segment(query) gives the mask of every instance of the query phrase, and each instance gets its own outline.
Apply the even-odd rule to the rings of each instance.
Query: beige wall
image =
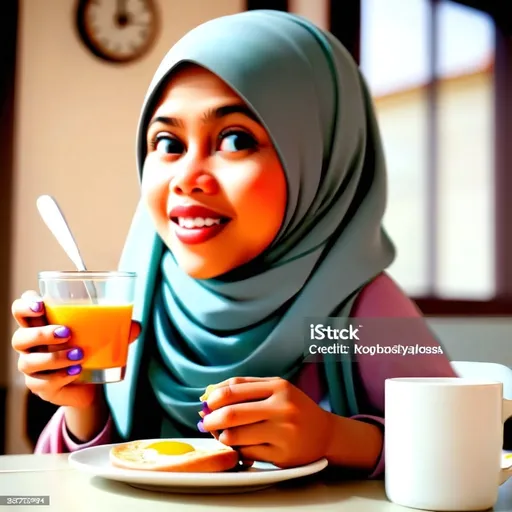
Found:
[[[88,53],[76,37],[73,22],[73,2],[66,0],[21,0],[16,123],[13,265],[10,292],[13,299],[25,290],[37,287],[36,275],[39,270],[73,268],[38,216],[34,201],[41,194],[50,194],[56,197],[68,218],[89,268],[94,269],[110,269],[116,267],[138,196],[134,151],[134,135],[141,102],[152,75],[164,54],[181,35],[207,19],[244,10],[245,0],[216,0],[212,2],[201,0],[156,0],[161,12],[162,29],[155,47],[144,59],[131,65],[119,67],[101,62]],[[16,372],[15,355],[11,353],[11,366],[8,414],[9,419],[7,448],[10,453],[21,453],[27,450],[19,435],[23,419],[18,403],[23,398],[24,386],[22,377]]]
[[[329,0],[288,0],[288,8],[290,12],[303,16],[322,28],[328,30],[329,22]]]

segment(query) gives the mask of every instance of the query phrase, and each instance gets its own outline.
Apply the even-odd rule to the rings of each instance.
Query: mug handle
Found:
[[[504,399],[503,398],[502,417],[502,421],[504,424],[508,418],[512,417],[512,400]],[[501,485],[507,481],[512,475],[512,457],[510,464],[506,467],[501,469],[500,474],[500,480],[499,485]]]

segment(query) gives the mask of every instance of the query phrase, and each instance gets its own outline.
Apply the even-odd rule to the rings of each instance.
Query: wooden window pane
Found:
[[[495,294],[494,262],[495,257],[494,224],[494,96],[493,89],[494,27],[491,17],[481,12],[447,0],[439,3],[436,14],[438,23],[437,88],[437,197],[437,267],[438,271],[435,292],[439,297],[487,300]]]

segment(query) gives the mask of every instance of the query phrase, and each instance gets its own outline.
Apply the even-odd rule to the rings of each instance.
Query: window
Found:
[[[446,1],[440,3],[437,11],[439,38],[436,63],[437,85],[437,232],[437,278],[435,293],[439,296],[490,299],[495,293],[494,264],[494,166],[493,57],[493,26],[490,18],[475,10]]]
[[[495,294],[494,191],[494,95],[493,91],[494,27],[492,18],[481,12],[447,0],[361,0],[361,68],[372,92],[379,121],[388,167],[388,206],[384,223],[397,248],[397,258],[388,271],[410,295],[457,299],[488,300]]]

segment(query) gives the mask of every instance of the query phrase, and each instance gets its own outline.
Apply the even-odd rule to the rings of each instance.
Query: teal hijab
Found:
[[[287,178],[288,194],[285,220],[273,243],[258,260],[218,278],[198,281],[183,272],[157,234],[142,202],[138,205],[120,262],[120,269],[138,272],[134,317],[144,325],[139,339],[131,345],[125,381],[106,386],[106,394],[117,429],[123,438],[130,438],[136,424],[144,421],[144,395],[136,390],[143,380],[149,383],[161,410],[161,435],[178,436],[195,431],[201,405],[199,398],[206,386],[234,376],[280,376],[291,380],[303,364],[305,343],[304,318],[348,317],[359,291],[394,260],[394,248],[381,226],[386,202],[386,171],[381,142],[370,95],[355,63],[343,46],[332,36],[300,17],[275,11],[253,11],[214,19],[192,30],[173,46],[158,68],[145,98],[138,127],[137,156],[139,173],[142,178],[147,124],[163,87],[179,64],[194,63],[211,71],[233,88],[261,119],[278,151]],[[351,360],[323,362],[331,409],[340,416],[359,413]]]

